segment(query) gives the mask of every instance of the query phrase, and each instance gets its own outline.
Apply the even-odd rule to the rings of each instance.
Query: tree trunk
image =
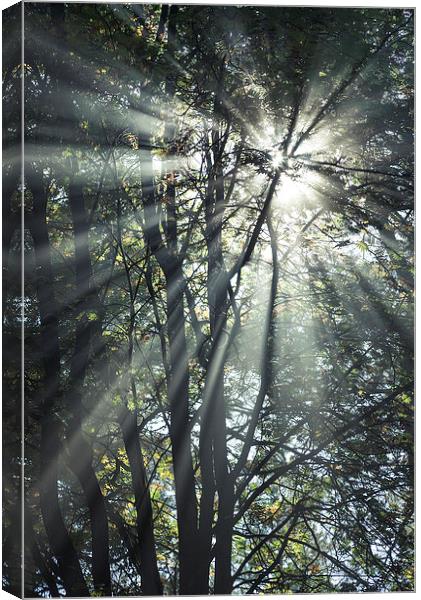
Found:
[[[50,558],[45,555],[45,548],[43,553],[41,550],[34,528],[33,519],[29,508],[26,504],[24,508],[25,514],[25,543],[32,556],[36,568],[38,568],[50,591],[51,597],[55,598],[60,596],[57,586],[56,575],[52,567],[52,562]],[[33,586],[27,590],[24,596],[29,596],[33,595]],[[26,579],[25,580],[25,587],[27,586]]]
[[[170,377],[168,385],[168,395],[171,415],[170,430],[176,492],[177,517],[179,532],[179,543],[180,595],[190,595],[195,594],[194,577],[198,563],[197,544],[198,540],[197,519],[197,511],[193,465],[192,461],[188,403],[189,395],[189,386],[187,345],[185,335],[185,321],[183,301],[181,266],[165,274],[167,285],[167,326],[169,345]]]
[[[224,337],[221,333],[228,311],[226,280],[222,249],[222,226],[225,204],[224,176],[221,161],[223,150],[221,115],[223,111],[223,94],[224,64],[222,62],[217,82],[214,106],[214,124],[212,133],[213,169],[206,205],[206,237],[208,253],[208,278],[207,285],[211,335],[214,346],[210,363],[208,367],[207,379],[212,381],[207,387],[205,419],[202,424],[203,436],[211,436],[216,489],[218,496],[218,511],[216,529],[214,594],[230,594],[232,590],[231,565],[231,557],[234,499],[234,488],[228,465],[226,420],[227,416],[224,393]],[[210,551],[211,538],[207,542]]]
[[[92,542],[92,569],[95,591],[105,595],[111,595],[111,582],[109,558],[109,546],[108,523],[104,499],[92,463],[92,451],[84,436],[82,429],[82,400],[83,386],[88,365],[92,331],[96,320],[89,320],[87,313],[97,308],[91,286],[92,268],[89,250],[88,225],[81,181],[75,178],[69,186],[69,202],[72,214],[75,252],[75,269],[77,298],[75,316],[77,320],[75,346],[71,362],[70,377],[71,387],[68,398],[69,409],[72,415],[72,422],[68,430],[70,459],[69,463],[79,480],[85,495],[90,515]]]
[[[83,576],[77,554],[63,519],[59,504],[57,480],[58,459],[62,450],[59,436],[58,425],[54,416],[54,411],[60,395],[60,354],[58,330],[57,308],[51,285],[53,280],[48,231],[46,220],[46,207],[47,201],[41,177],[31,168],[27,167],[27,180],[33,196],[33,212],[29,223],[34,245],[37,276],[37,291],[40,319],[40,328],[43,350],[44,379],[42,405],[40,456],[41,469],[40,478],[40,501],[41,511],[49,543],[57,561],[66,592],[70,596],[88,596],[89,592]]]
[[[148,596],[163,595],[163,588],[158,569],[153,524],[153,518],[152,507],[139,437],[137,422],[137,413],[129,410],[125,406],[120,409],[119,420],[122,432],[125,448],[129,462],[135,499],[135,504],[137,513],[136,518],[139,551],[140,573],[142,581],[142,594]]]
[[[163,595],[163,588],[158,569],[154,532],[152,504],[137,423],[137,410],[129,410],[125,396],[118,418],[123,437],[126,453],[129,461],[136,508],[137,543],[131,552],[136,568],[139,564],[142,591],[143,595]],[[140,284],[140,278],[137,285],[133,286],[129,267],[127,261],[121,234],[121,210],[120,199],[117,199],[117,229],[118,243],[123,260],[130,297],[130,323],[128,333],[128,343],[127,362],[130,375],[131,393],[136,406],[138,403],[138,399],[135,379],[132,373],[134,341],[136,317],[135,306],[137,291]],[[127,389],[121,395],[126,396]]]
[[[145,152],[142,162],[142,175],[141,180],[144,209],[144,233],[150,249],[156,258],[165,276],[167,293],[167,319],[169,374],[167,388],[170,410],[170,436],[172,447],[176,497],[177,519],[179,534],[179,552],[180,594],[196,594],[193,575],[197,570],[197,512],[194,475],[192,460],[189,415],[189,383],[188,362],[183,295],[184,280],[181,266],[176,258],[164,244],[159,226],[160,216],[160,209],[157,205],[155,194],[152,165],[152,156],[150,152]],[[177,227],[173,221],[170,247],[176,248]],[[150,138],[146,143],[151,148],[152,144]]]

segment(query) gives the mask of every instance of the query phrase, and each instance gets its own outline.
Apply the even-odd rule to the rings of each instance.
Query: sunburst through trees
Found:
[[[20,182],[20,6],[5,12],[3,221],[4,339],[4,590],[20,594],[19,496],[24,485],[24,590],[26,596],[217,594],[413,590],[413,314],[413,10],[40,2],[24,4],[24,181]],[[20,340],[24,328],[24,459],[20,449]],[[25,258],[23,314],[19,270],[21,250]],[[24,228],[19,228],[23,200]]]

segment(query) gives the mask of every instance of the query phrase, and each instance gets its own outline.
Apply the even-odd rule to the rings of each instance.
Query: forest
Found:
[[[413,9],[108,3],[24,2],[3,12],[3,590],[24,597],[65,597],[414,591],[413,488],[414,106]]]

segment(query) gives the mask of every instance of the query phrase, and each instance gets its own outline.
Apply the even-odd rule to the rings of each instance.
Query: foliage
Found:
[[[413,310],[413,10],[111,4],[25,3],[25,144],[24,229],[25,275],[24,321],[25,341],[25,590],[29,596],[392,591],[413,590]],[[10,228],[6,246],[4,332],[7,340],[18,340],[19,322],[19,178],[11,161],[4,174],[9,193],[5,211]],[[12,59],[4,65],[4,101],[11,131],[18,131],[15,95],[19,73]],[[15,390],[6,402],[5,432],[12,436],[18,426],[11,417],[19,392],[15,348],[4,371],[6,389]],[[12,540],[19,475],[7,470],[4,510],[5,540]],[[5,553],[4,589],[16,590],[16,575]],[[5,459],[18,462],[16,444]]]

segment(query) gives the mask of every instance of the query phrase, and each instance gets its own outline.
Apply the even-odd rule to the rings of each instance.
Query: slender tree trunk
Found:
[[[144,464],[144,460],[139,438],[136,411],[131,411],[122,406],[119,416],[119,421],[122,432],[125,448],[129,462],[135,499],[138,542],[140,569],[142,584],[142,593],[147,596],[163,595],[163,588],[158,569],[153,524],[153,518],[152,507]]]
[[[224,391],[224,364],[217,364],[215,380],[212,389],[210,425],[212,431],[214,464],[216,487],[218,495],[218,514],[216,528],[215,567],[215,575],[214,594],[230,594],[232,590],[231,571],[231,553],[234,503],[234,490],[233,481],[229,471],[228,459],[226,422],[227,416]],[[222,283],[224,270],[223,265],[220,222],[223,212],[223,184],[222,173],[217,169],[216,196],[216,206],[214,215],[215,227],[209,247],[209,270],[210,274],[208,288],[211,322],[211,330],[213,338],[217,346],[214,356],[217,363],[224,352],[224,336],[218,335],[218,324],[220,320],[225,320],[227,307],[225,287]]]
[[[180,594],[195,594],[194,578],[197,566],[197,511],[194,476],[191,452],[191,446],[188,403],[189,385],[187,345],[185,335],[185,320],[183,300],[181,266],[165,274],[167,285],[167,326],[169,345],[170,377],[168,388],[168,394],[171,416],[170,429],[176,493],[177,516],[179,531],[179,546]]]
[[[56,575],[52,567],[52,561],[45,554],[45,548],[43,553],[40,548],[38,539],[34,529],[33,519],[29,507],[25,504],[25,543],[32,556],[36,568],[38,568],[49,589],[50,593],[53,598],[60,596],[57,586]],[[33,589],[29,589],[26,593],[27,596],[33,595]]]
[[[49,544],[57,561],[66,593],[70,596],[88,596],[89,592],[84,579],[77,554],[62,516],[59,504],[57,480],[58,460],[62,449],[59,436],[58,424],[54,416],[54,409],[60,394],[60,355],[57,314],[57,308],[51,285],[53,279],[48,231],[46,220],[46,207],[47,201],[42,182],[42,176],[37,174],[28,166],[26,170],[28,183],[33,197],[33,212],[29,223],[34,244],[37,275],[37,293],[40,317],[40,331],[43,349],[44,379],[42,405],[40,456],[41,469],[40,478],[40,506]]]
[[[191,452],[189,405],[189,383],[188,362],[183,295],[183,275],[181,266],[178,261],[163,243],[159,226],[159,210],[156,203],[152,173],[152,155],[146,152],[142,165],[142,192],[144,203],[144,233],[151,251],[155,256],[165,276],[167,293],[167,321],[169,376],[167,387],[170,411],[170,436],[172,447],[176,497],[177,519],[179,534],[179,556],[180,594],[195,594],[192,574],[196,572],[197,560],[197,512],[194,475]],[[177,236],[175,227],[172,235]]]
[[[175,217],[175,188],[168,187],[168,200],[170,204],[167,216],[167,222],[163,224],[167,231],[168,245],[164,242],[160,228],[163,218],[162,208],[158,203],[155,192],[152,157],[152,132],[148,135],[139,136],[145,151],[142,157],[141,170],[141,183],[144,213],[144,232],[149,248],[161,267],[166,281],[167,299],[166,307],[167,321],[169,375],[167,385],[170,414],[170,436],[172,448],[177,516],[179,549],[179,594],[196,594],[195,579],[198,562],[198,519],[193,464],[191,450],[189,403],[189,378],[185,315],[184,310],[184,279],[181,262],[177,254],[177,229]],[[171,6],[168,29],[169,35],[169,55],[174,49],[176,8]],[[174,91],[174,79],[171,75],[166,82],[166,91],[172,96]],[[170,137],[170,131],[165,134]]]
[[[92,569],[95,591],[107,595],[111,595],[111,582],[109,558],[109,545],[108,524],[105,503],[92,463],[92,451],[82,432],[82,401],[83,387],[89,360],[92,332],[96,319],[90,320],[86,312],[96,310],[95,296],[92,290],[92,268],[89,250],[88,224],[81,181],[75,177],[69,188],[69,202],[72,216],[75,250],[75,265],[77,304],[75,316],[77,320],[75,346],[72,358],[70,374],[71,389],[69,395],[69,409],[72,415],[72,422],[69,428],[69,463],[79,480],[85,495],[90,515],[92,542]]]
[[[62,452],[62,447],[59,438],[58,424],[52,418],[44,417],[41,426],[41,470],[40,499],[41,511],[47,535],[53,553],[58,563],[61,576],[67,595],[85,597],[90,595],[84,579],[76,551],[63,519],[59,504],[57,479],[58,481],[58,463],[57,458]]]
[[[240,475],[241,471],[247,460],[254,438],[256,429],[266,395],[269,393],[272,382],[272,367],[275,339],[275,316],[274,312],[279,280],[278,250],[274,228],[273,230],[271,211],[266,218],[271,241],[272,259],[273,266],[269,300],[263,333],[263,347],[260,372],[261,376],[260,387],[246,434],[243,449],[231,474],[232,485],[234,486],[236,478]],[[234,523],[234,518],[235,496],[234,487],[232,487],[232,496],[227,498],[226,529],[226,536],[230,535],[230,544],[232,544],[232,539]]]
[[[92,451],[82,431],[82,404],[83,386],[90,355],[91,335],[96,324],[88,319],[87,311],[93,308],[91,286],[92,269],[89,251],[88,234],[88,222],[84,204],[81,181],[74,177],[68,189],[69,203],[72,215],[75,251],[76,295],[77,299],[74,314],[76,324],[75,345],[70,366],[69,389],[65,398],[72,420],[67,426],[69,465],[78,479],[84,493],[90,516],[92,543],[92,571],[95,593],[100,594],[111,595],[111,578],[110,573],[108,524],[104,499],[92,463]],[[48,59],[48,67],[55,106],[53,114],[54,125],[57,129],[57,143],[62,143],[66,128],[74,127],[77,120],[72,94],[59,94],[63,76],[63,62],[60,57],[60,53],[53,53]],[[57,3],[50,7],[52,33],[63,50],[67,49],[66,14],[65,4]],[[60,373],[60,358],[57,333],[56,369],[58,378]]]
[[[171,414],[170,433],[172,442],[175,478],[179,480],[176,484],[176,496],[180,534],[180,594],[189,594],[208,593],[207,581],[200,583],[201,562],[200,557],[201,553],[200,540],[198,536],[198,516],[196,500],[194,472],[192,462],[189,418],[189,377],[188,354],[185,328],[184,299],[184,278],[180,261],[176,258],[165,270],[167,289],[167,326],[169,346],[170,372],[168,392]],[[171,67],[176,47],[177,31],[176,33],[177,6],[171,6],[168,21],[168,35],[167,54],[170,71],[166,81],[166,97],[170,104],[174,98],[177,75]],[[174,183],[174,173],[168,177],[167,194],[167,211],[166,215],[168,246],[173,256],[177,258],[177,246],[178,240],[176,216],[176,193]],[[173,140],[176,130],[174,117],[166,126],[164,135],[166,145]]]
[[[155,543],[152,506],[143,455],[139,435],[137,420],[137,410],[132,411],[127,407],[127,403],[125,399],[118,416],[126,452],[129,462],[133,489],[135,497],[137,538],[137,543],[134,550],[139,559],[139,570],[141,577],[142,594],[147,595],[163,595],[163,588],[158,569]],[[129,340],[128,351],[128,370],[132,371],[135,324],[135,303],[138,286],[133,287],[122,241],[120,223],[120,205],[118,201],[118,240],[126,272],[126,276],[130,297],[130,322],[128,336]],[[137,392],[134,376],[130,375],[132,396],[137,404]]]
[[[225,336],[221,335],[221,326],[226,320],[228,310],[226,280],[222,249],[222,224],[225,207],[224,177],[221,162],[223,147],[221,116],[223,109],[223,95],[224,63],[222,63],[217,83],[214,107],[214,124],[212,134],[213,164],[205,211],[206,217],[206,234],[208,254],[208,301],[212,342],[215,346],[211,363],[208,367],[207,379],[211,379],[211,384],[207,386],[206,411],[201,430],[201,438],[204,449],[209,445],[208,438],[212,439],[212,445],[215,481],[218,498],[218,509],[216,529],[214,593],[230,594],[232,590],[231,563],[234,498],[234,486],[229,470],[227,450],[226,412],[224,389],[224,367],[223,363]],[[210,556],[211,537],[206,540],[206,549]],[[204,489],[205,494],[213,491]]]

